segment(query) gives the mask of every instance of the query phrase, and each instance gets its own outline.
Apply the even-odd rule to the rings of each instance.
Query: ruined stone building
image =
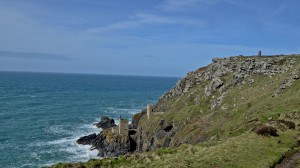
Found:
[[[122,118],[120,114],[119,119],[119,125],[118,125],[114,127],[112,127],[112,132],[116,134],[128,134],[129,128],[128,124],[128,120]]]
[[[150,119],[151,112],[152,114],[154,112],[153,107],[153,105],[151,104],[147,104],[147,118]]]
[[[150,104],[147,104],[147,117],[149,121],[150,117],[150,116],[155,115],[161,115],[165,113],[163,112],[154,111],[154,105]]]

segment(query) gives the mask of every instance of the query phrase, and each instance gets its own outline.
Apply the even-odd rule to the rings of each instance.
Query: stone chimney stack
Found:
[[[258,57],[261,57],[262,56],[262,52],[261,49],[258,53]]]
[[[150,116],[153,111],[153,105],[151,104],[147,104],[147,118],[150,119]]]

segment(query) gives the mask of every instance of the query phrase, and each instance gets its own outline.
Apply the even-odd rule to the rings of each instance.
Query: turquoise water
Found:
[[[155,103],[164,92],[169,90],[176,82],[179,78],[149,77],[121,76],[97,75],[61,74],[39,73],[0,72],[0,167],[38,167],[59,162],[85,161],[96,156],[97,152],[88,150],[88,147],[78,145],[74,142],[81,136],[100,131],[92,125],[100,120],[100,116],[104,115],[112,117],[116,119],[119,114],[128,119],[134,114],[145,108],[146,104],[150,102]]]

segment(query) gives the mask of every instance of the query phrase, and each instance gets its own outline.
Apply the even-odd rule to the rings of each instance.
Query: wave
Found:
[[[65,134],[69,132],[68,130],[63,129],[63,125],[55,125],[47,127],[44,131],[47,133],[54,134],[59,134],[57,135]]]
[[[42,151],[37,154],[32,154],[32,157],[39,158],[39,155],[45,154],[49,155],[59,151],[59,153],[65,153],[67,157],[66,159],[59,160],[59,158],[51,160],[47,160],[49,161],[39,166],[48,166],[60,162],[84,162],[90,160],[88,159],[97,158],[98,150],[90,150],[90,146],[86,145],[87,146],[77,144],[76,141],[78,138],[94,133],[98,133],[102,130],[93,125],[99,121],[100,117],[96,119],[95,118],[94,122],[77,126],[75,127],[73,134],[69,128],[64,125],[55,125],[47,127],[44,131],[50,134],[62,137],[63,136],[67,136],[65,137],[45,142],[37,142],[30,144],[31,147],[38,146],[42,148],[46,147],[47,148],[51,148],[47,151]],[[140,111],[140,109],[136,108],[118,108],[110,107],[106,109],[106,114],[108,113],[113,114],[111,113],[119,114],[121,111],[123,115],[128,117]],[[119,124],[118,115],[114,115],[115,117],[107,115],[114,118],[116,124]],[[130,123],[132,118],[128,118]]]
[[[76,132],[70,135],[70,130],[66,130],[63,125],[60,125],[50,126],[46,132],[62,136],[62,135],[66,135],[68,136],[63,138],[47,141],[41,142],[34,142],[30,144],[29,143],[29,147],[39,147],[43,149],[48,149],[49,150],[44,150],[37,153],[33,152],[32,154],[31,152],[31,158],[35,160],[39,160],[40,156],[43,155],[53,155],[53,153],[57,153],[58,150],[60,154],[65,153],[66,159],[60,160],[59,161],[59,157],[56,157],[56,159],[50,160],[49,159],[47,163],[43,163],[42,165],[38,165],[40,166],[51,165],[60,162],[83,162],[88,161],[88,160],[93,158],[97,158],[98,151],[95,150],[91,151],[89,146],[77,145],[76,140],[82,136],[83,136],[97,132],[101,131],[91,123],[89,124],[84,124],[80,126],[76,127]]]
[[[27,164],[23,164],[19,167],[22,168],[34,167],[34,164],[30,163],[25,163]],[[14,168],[16,168],[15,166]]]

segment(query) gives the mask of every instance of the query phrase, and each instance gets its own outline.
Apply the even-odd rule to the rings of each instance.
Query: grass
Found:
[[[249,78],[254,79],[255,83],[228,87],[224,101],[222,105],[227,107],[225,110],[220,107],[213,110],[210,109],[210,101],[222,95],[217,92],[208,97],[204,96],[204,88],[207,83],[203,83],[194,87],[186,93],[173,100],[166,102],[171,109],[162,115],[157,115],[151,116],[151,120],[148,120],[146,115],[142,116],[139,125],[147,133],[148,137],[153,136],[157,130],[162,129],[158,124],[162,118],[169,124],[175,124],[174,127],[178,130],[172,139],[170,145],[171,148],[163,148],[148,152],[98,160],[92,160],[86,163],[60,164],[52,167],[150,167],[254,167],[259,168],[274,166],[286,153],[294,148],[296,139],[300,135],[297,131],[299,126],[295,130],[291,130],[279,132],[279,137],[265,137],[259,136],[250,131],[255,124],[266,123],[270,120],[283,119],[295,122],[298,126],[300,122],[300,80],[295,82],[276,97],[272,96],[280,85],[282,81],[290,75],[292,71],[276,75],[272,78],[255,74]],[[296,64],[292,70],[300,70],[300,57],[292,57],[296,59]],[[232,74],[222,77],[227,86],[232,78]],[[196,106],[195,99],[197,97],[201,103]],[[280,62],[281,65],[286,62]]]
[[[227,139],[226,141],[207,146],[202,144],[196,145],[190,145],[186,144],[176,148],[162,148],[149,152],[137,154],[123,156],[116,158],[108,158],[100,160],[91,160],[86,163],[78,163],[66,165],[67,164],[59,164],[53,167],[58,168],[69,167],[84,167],[88,168],[97,167],[168,167],[222,167],[254,167],[259,168],[270,167],[276,164],[278,160],[294,147],[295,138],[298,136],[296,131],[281,132],[279,137],[265,137],[259,136],[251,132],[247,132],[237,137]]]

